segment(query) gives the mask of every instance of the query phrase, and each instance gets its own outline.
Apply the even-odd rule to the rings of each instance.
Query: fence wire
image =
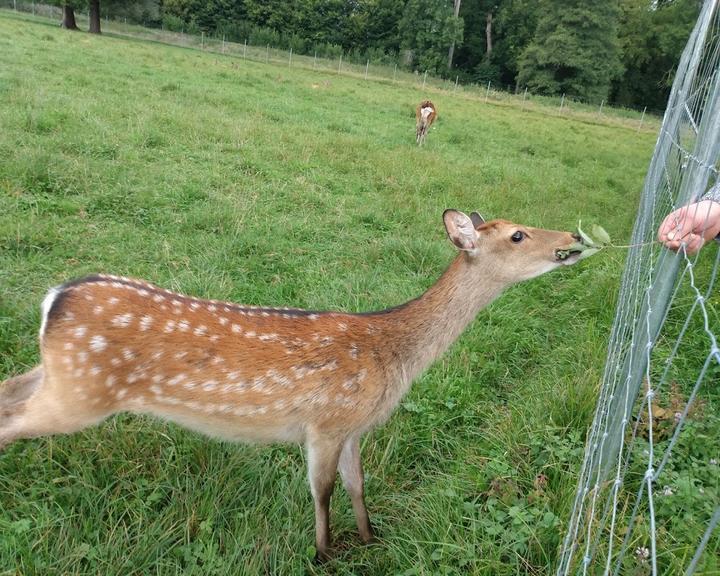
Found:
[[[720,17],[717,0],[706,1],[680,61],[654,153],[644,185],[623,278],[594,420],[590,428],[575,498],[556,574],[720,574],[720,536],[714,531],[720,521],[720,478],[718,438],[704,438],[707,429],[716,431],[720,409],[720,356],[717,337],[720,300],[713,292],[720,263],[718,246],[706,247],[694,256],[682,249],[674,254],[655,241],[658,229],[666,215],[701,198],[710,187],[720,183],[717,169],[720,158]]]

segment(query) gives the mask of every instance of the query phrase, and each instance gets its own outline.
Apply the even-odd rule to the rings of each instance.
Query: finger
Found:
[[[660,227],[659,236],[661,240],[667,239],[672,240],[680,233],[681,235],[686,227],[686,209],[682,208],[671,213],[664,219]]]
[[[694,254],[700,250],[704,244],[704,240],[702,236],[697,235],[693,234],[690,238],[686,244],[686,252],[689,254]]]

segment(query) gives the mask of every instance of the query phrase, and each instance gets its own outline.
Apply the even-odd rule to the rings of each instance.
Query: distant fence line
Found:
[[[648,115],[646,106],[642,111],[610,106],[604,99],[599,103],[589,103],[570,98],[563,94],[559,97],[536,95],[528,91],[527,87],[520,89],[506,89],[489,81],[485,84],[461,83],[459,77],[444,79],[429,75],[427,71],[423,73],[407,71],[398,66],[384,63],[373,64],[368,58],[363,65],[350,61],[342,53],[336,60],[316,55],[298,54],[290,50],[278,49],[269,45],[261,46],[229,41],[224,37],[210,36],[202,32],[198,35],[136,25],[126,20],[110,19],[106,15],[101,18],[103,30],[110,34],[206,51],[258,62],[361,78],[367,81],[382,81],[425,89],[432,89],[459,94],[488,103],[503,103],[552,114],[589,120],[593,118],[616,121],[625,126],[640,129],[658,129],[660,118]],[[61,7],[33,2],[20,2],[16,0],[0,0],[0,6],[38,17],[61,21]],[[87,25],[88,13],[75,10],[78,26]]]

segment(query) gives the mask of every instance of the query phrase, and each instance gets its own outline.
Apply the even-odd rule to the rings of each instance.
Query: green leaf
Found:
[[[581,222],[579,222],[577,228],[577,232],[581,237],[582,239],[582,243],[586,246],[594,247],[597,245],[596,244],[593,239],[584,232],[581,228]]]
[[[601,226],[596,224],[592,228],[592,232],[595,238],[596,238],[604,245],[611,244],[611,240],[609,235],[605,229]]]
[[[593,255],[601,250],[599,249],[601,248],[586,248],[581,254],[577,260],[581,260]]]

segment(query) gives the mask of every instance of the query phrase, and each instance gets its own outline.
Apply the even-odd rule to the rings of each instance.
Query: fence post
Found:
[[[313,69],[314,70],[316,69],[317,55],[317,51],[314,51]]]
[[[201,50],[204,50],[204,31],[201,31]]]
[[[396,80],[397,64],[398,63],[395,63],[394,68],[393,78],[393,82],[394,84]]]
[[[642,113],[639,125],[637,129],[638,133],[641,128],[643,124],[644,118],[646,111],[647,107],[645,106]]]
[[[269,63],[269,45],[270,44],[266,45],[266,63]]]
[[[16,2],[18,0],[13,0],[13,7],[14,11],[17,11]]]
[[[224,55],[225,51],[225,34],[223,34],[222,41],[222,52]]]
[[[35,3],[33,0],[32,5],[32,13],[34,17],[35,15]]]
[[[453,92],[455,93],[457,89],[458,85],[459,75],[456,75],[456,80],[454,85],[454,89]]]
[[[424,74],[422,88],[424,91],[426,82],[427,74],[427,69]]]
[[[368,58],[366,65],[365,76],[365,80],[367,80],[368,76],[369,63],[369,59]]]
[[[559,109],[561,113],[563,108],[564,103],[565,93],[563,93],[561,98],[560,107]]]
[[[485,98],[485,103],[487,103],[490,89],[491,83],[491,81],[488,81]]]
[[[247,58],[246,57],[247,40],[246,38],[244,42],[243,53],[243,59]]]
[[[342,61],[342,52],[339,59],[338,72],[339,75],[341,71]]]
[[[289,62],[288,66],[291,67],[292,61],[292,48],[291,46],[289,53]]]
[[[522,108],[523,109],[525,108],[525,104],[528,90],[528,88],[526,87],[524,92]]]
[[[602,111],[604,103],[604,98],[601,102],[598,113],[599,117],[600,116],[602,115]]]

